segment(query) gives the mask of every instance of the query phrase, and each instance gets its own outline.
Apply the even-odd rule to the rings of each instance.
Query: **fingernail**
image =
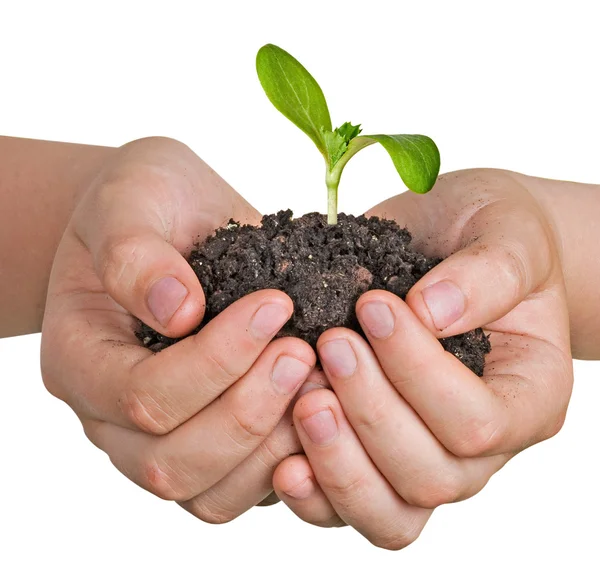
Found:
[[[288,394],[294,391],[307,377],[311,370],[311,366],[302,361],[287,355],[282,355],[276,361],[271,374],[272,380],[277,388],[284,394]]]
[[[303,481],[289,490],[284,491],[286,495],[287,495],[298,500],[303,500],[307,498],[312,495],[315,490],[314,484],[311,478],[309,476]]]
[[[360,319],[370,335],[374,338],[380,339],[389,337],[394,332],[395,321],[393,313],[387,304],[378,301],[374,301],[363,305],[360,309]]]
[[[338,428],[334,416],[331,410],[327,409],[302,420],[301,423],[304,430],[313,443],[320,446],[328,445],[334,441],[338,434]]]
[[[357,358],[352,348],[347,340],[343,338],[340,338],[326,343],[319,348],[319,355],[322,361],[323,365],[327,368],[328,372],[336,377],[345,378],[351,376],[357,368]]]
[[[151,287],[147,299],[147,304],[155,319],[163,326],[167,326],[170,320],[179,308],[189,292],[185,286],[174,277],[168,276],[157,280]]]
[[[442,281],[426,288],[422,292],[423,299],[431,315],[435,327],[439,330],[443,330],[455,322],[464,314],[465,308],[465,298],[462,292],[456,285],[449,281]]]
[[[267,303],[260,307],[254,315],[250,325],[251,330],[256,337],[262,339],[272,337],[285,323],[289,318],[289,313],[286,307],[281,304],[273,303]]]

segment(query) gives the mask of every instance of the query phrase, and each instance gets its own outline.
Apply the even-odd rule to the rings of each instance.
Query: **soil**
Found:
[[[355,303],[366,290],[384,289],[404,298],[412,286],[442,259],[428,258],[410,248],[411,234],[391,220],[339,214],[337,225],[328,225],[324,215],[312,213],[293,220],[291,210],[263,217],[261,226],[240,225],[233,221],[197,246],[188,259],[204,289],[207,306],[203,322],[193,333],[199,331],[205,324],[239,298],[260,289],[273,288],[286,292],[294,302],[294,314],[278,335],[301,337],[314,347],[319,336],[327,329],[337,326],[349,327],[363,335],[355,314]],[[485,356],[491,349],[488,338],[480,328],[460,335],[440,340],[445,350],[452,353],[480,377],[483,373]],[[163,336],[142,323],[137,334],[146,347],[158,352],[178,340]]]

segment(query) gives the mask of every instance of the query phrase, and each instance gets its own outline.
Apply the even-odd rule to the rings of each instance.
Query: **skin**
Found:
[[[258,214],[187,147],[173,140],[153,138],[126,144],[104,167],[77,206],[60,243],[52,270],[42,336],[42,373],[47,389],[75,409],[90,440],[107,453],[114,465],[136,483],[160,497],[179,502],[187,511],[208,522],[226,522],[263,500],[272,491],[271,476],[278,462],[301,449],[291,424],[290,402],[315,365],[316,355],[305,342],[292,338],[270,341],[292,314],[292,301],[280,291],[258,291],[233,304],[196,335],[156,355],[140,345],[134,334],[135,315],[168,336],[184,336],[201,320],[205,305],[201,286],[182,254],[231,217],[244,222],[258,222]]]
[[[600,268],[595,262],[594,254],[597,247],[597,222],[600,218],[600,185],[583,184],[530,177],[514,173],[513,177],[530,192],[540,205],[552,229],[567,289],[567,302],[571,328],[571,346],[574,358],[578,359],[593,360],[600,358],[600,345],[598,339],[600,328],[598,321],[600,313],[596,285],[600,283]]]
[[[595,247],[591,222],[599,216],[598,187],[535,179],[503,171],[473,170],[443,175],[429,195],[401,194],[368,213],[391,217],[408,226],[422,252],[449,257],[420,281],[404,301],[384,291],[368,292],[359,301],[356,308],[369,342],[339,327],[325,333],[317,345],[324,371],[314,371],[315,354],[304,342],[291,338],[270,341],[293,310],[289,298],[279,291],[259,291],[235,303],[198,334],[153,356],[133,336],[134,315],[168,336],[187,334],[201,320],[204,304],[203,290],[183,258],[194,243],[231,218],[256,224],[260,215],[184,145],[169,139],[153,138],[134,142],[119,149],[64,147],[16,140],[10,169],[3,168],[2,190],[26,187],[26,192],[5,191],[12,205],[50,188],[58,192],[56,215],[32,208],[21,231],[22,245],[34,247],[45,232],[48,246],[35,254],[40,264],[31,265],[6,252],[3,271],[34,283],[30,290],[1,283],[4,336],[36,331],[35,311],[14,318],[14,308],[40,307],[54,242],[61,236],[49,283],[42,338],[42,375],[48,389],[75,409],[89,438],[132,480],[162,498],[174,500],[203,521],[227,522],[258,503],[269,504],[280,498],[303,520],[321,526],[351,525],[374,544],[391,549],[403,548],[417,537],[435,507],[472,496],[517,452],[556,433],[563,423],[572,384],[571,357],[598,358],[594,270],[586,256]],[[488,358],[483,382],[442,349],[435,339],[483,325],[490,334],[494,350]],[[28,144],[54,160],[36,159],[36,169],[27,170]]]
[[[0,194],[3,206],[0,210],[0,245],[19,245],[20,248],[0,248],[0,337],[20,335],[41,331],[48,281],[53,259],[62,234],[80,197],[86,190],[103,165],[117,150],[110,148],[4,137],[0,137]]]
[[[294,407],[294,418],[305,453],[281,462],[274,475],[274,490],[299,517],[316,525],[350,524],[377,546],[399,550],[416,539],[436,506],[469,498],[483,488],[491,476],[518,452],[557,433],[563,424],[573,382],[566,292],[555,230],[534,193],[527,192],[527,179],[507,172],[484,170],[443,175],[432,193],[423,197],[405,194],[380,204],[371,214],[389,216],[407,224],[417,238],[417,247],[430,254],[450,256],[413,287],[405,302],[384,291],[367,292],[357,303],[357,313],[369,343],[347,329],[331,329],[318,341],[318,352],[332,390],[319,390],[303,396]],[[490,332],[493,351],[487,358],[484,379],[478,378],[450,354],[443,351],[436,339],[479,326]]]

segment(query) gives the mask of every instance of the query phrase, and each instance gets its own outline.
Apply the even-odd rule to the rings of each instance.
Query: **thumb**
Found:
[[[548,280],[552,270],[554,250],[551,231],[537,207],[528,202],[510,199],[491,203],[480,209],[463,227],[459,241],[460,249],[431,270],[408,293],[406,302],[427,327],[439,337],[445,337],[462,333],[495,321],[506,315],[526,297],[539,288]]]
[[[149,326],[169,337],[180,337],[190,332],[201,320],[204,313],[205,301],[202,288],[194,272],[183,256],[170,244],[164,238],[153,233],[151,229],[131,229],[127,232],[122,231],[116,236],[106,236],[97,249],[91,251],[98,276],[109,295],[118,303]]]
[[[180,231],[169,231],[164,229],[181,228],[181,224],[176,224],[177,205],[184,201],[170,200],[171,195],[176,195],[176,189],[155,196],[147,191],[141,193],[132,185],[116,184],[105,188],[79,206],[74,216],[73,231],[89,250],[95,272],[105,291],[121,306],[148,325],[167,337],[182,337],[199,324],[204,314],[205,300],[202,288],[193,270],[180,251],[191,245],[191,238]]]

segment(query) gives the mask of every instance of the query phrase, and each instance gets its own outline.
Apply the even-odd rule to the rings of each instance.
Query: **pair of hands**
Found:
[[[323,371],[314,370],[315,352],[300,339],[272,339],[292,313],[292,301],[280,291],[256,291],[230,306],[197,334],[155,355],[140,345],[134,334],[135,316],[168,336],[183,336],[201,320],[204,304],[202,288],[184,258],[198,238],[202,239],[230,218],[256,224],[261,216],[183,144],[167,139],[153,138],[130,143],[117,152],[80,201],[58,248],[52,272],[42,336],[42,372],[47,389],[75,409],[90,440],[107,453],[119,470],[148,491],[176,502],[200,519],[214,523],[227,522],[253,506],[280,498],[303,520],[321,526],[351,525],[376,545],[398,550],[417,538],[435,506],[471,497],[517,452],[558,432],[563,422],[572,386],[567,310],[561,266],[553,232],[538,203],[517,178],[507,172],[479,170],[443,175],[432,192],[422,197],[407,192],[376,207],[369,213],[396,219],[415,235],[415,246],[426,254],[449,257],[414,286],[405,302],[385,291],[369,291],[358,301],[357,312],[369,343],[352,331],[339,328],[326,331],[317,344]],[[490,333],[493,348],[482,380],[442,349],[437,339],[480,326]]]

